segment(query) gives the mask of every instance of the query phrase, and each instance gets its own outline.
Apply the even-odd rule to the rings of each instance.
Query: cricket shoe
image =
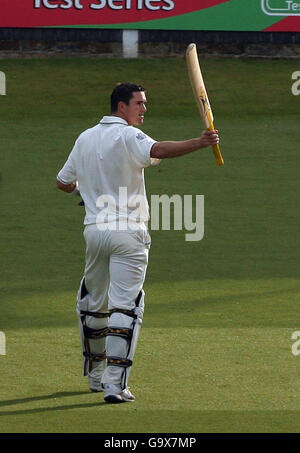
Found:
[[[102,384],[102,387],[105,394],[104,396],[104,400],[108,403],[116,404],[126,402],[133,402],[135,399],[134,395],[130,392],[129,388],[127,386],[123,391],[119,385],[111,384]]]
[[[101,380],[98,380],[89,376],[88,379],[91,393],[92,392],[103,392],[103,389],[101,385]]]

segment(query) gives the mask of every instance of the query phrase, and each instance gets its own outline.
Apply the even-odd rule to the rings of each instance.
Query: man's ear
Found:
[[[126,109],[127,105],[124,101],[119,101],[118,104],[118,110],[120,113],[124,113],[125,109]]]

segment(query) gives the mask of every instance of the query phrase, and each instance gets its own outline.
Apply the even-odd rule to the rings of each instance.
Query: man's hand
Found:
[[[72,193],[76,188],[76,183],[67,184],[67,185],[64,184],[57,180],[57,187],[61,190],[68,193]]]
[[[207,131],[207,130],[202,133],[199,140],[200,142],[200,147],[198,148],[202,148],[214,145],[219,144],[219,139],[218,130]]]

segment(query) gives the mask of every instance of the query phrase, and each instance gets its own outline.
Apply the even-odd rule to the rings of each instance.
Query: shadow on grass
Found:
[[[149,316],[159,310],[159,314],[166,313],[170,313],[170,311],[179,312],[201,312],[202,309],[211,308],[216,306],[216,310],[223,312],[226,306],[225,304],[240,303],[240,310],[245,306],[245,314],[249,309],[247,303],[251,303],[251,312],[261,320],[261,301],[268,303],[274,304],[274,300],[266,301],[266,299],[272,299],[277,296],[281,296],[283,292],[282,288],[279,290],[257,290],[241,292],[234,292],[211,296],[204,296],[199,292],[199,297],[195,299],[167,300],[164,303],[158,302],[153,298],[147,308]],[[77,321],[74,313],[66,312],[65,316],[55,313],[47,313],[45,322],[45,314],[33,316],[33,315],[13,314],[7,312],[6,321],[6,330],[12,329],[29,328],[45,328],[70,327],[75,328]],[[285,289],[284,290],[285,295],[289,295],[290,305],[295,303],[291,297],[293,295],[297,296],[299,291],[298,288]],[[281,318],[278,327],[290,327],[286,324],[283,326]],[[270,323],[268,315],[266,318],[266,326]],[[282,306],[282,311],[286,313],[286,307]],[[161,327],[166,327],[165,323],[161,322]],[[156,319],[155,326],[158,325]],[[270,326],[275,326],[273,322]],[[292,321],[295,315],[293,314]]]
[[[210,307],[214,304],[215,305],[226,302],[242,302],[264,300],[268,298],[272,298],[278,295],[282,295],[283,290],[281,289],[279,290],[257,291],[240,292],[227,294],[223,294],[214,296],[205,296],[199,295],[199,299],[188,300],[184,300],[172,301],[168,303],[163,304],[159,307],[160,311],[164,311],[169,312],[171,305],[181,310],[186,311],[187,306],[190,306],[194,311],[196,307],[202,308],[206,306]],[[299,290],[297,288],[293,289],[284,289],[284,294],[298,294]],[[154,301],[153,305],[156,303]]]
[[[29,409],[9,411],[0,411],[0,416],[25,415],[26,415],[44,412],[58,411],[62,411],[70,409],[81,409],[86,408],[97,407],[106,405],[107,407],[107,403],[103,402],[98,402],[96,403],[84,403],[80,404],[66,405],[54,407],[48,407],[33,409]]]
[[[100,406],[108,403],[102,402],[96,402],[94,403],[85,403],[59,406],[55,407],[48,407],[32,409],[25,409],[10,411],[0,411],[0,416],[8,415],[29,414],[51,411],[71,409],[75,409],[91,407]],[[58,398],[72,396],[76,396],[90,393],[86,391],[80,391],[76,392],[58,392],[48,395],[44,395],[25,398],[19,398],[11,400],[0,401],[0,407],[28,403],[36,401],[40,401],[51,400]]]

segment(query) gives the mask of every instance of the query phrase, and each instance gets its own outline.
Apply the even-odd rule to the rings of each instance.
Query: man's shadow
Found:
[[[32,409],[20,409],[11,411],[9,410],[3,411],[2,409],[0,412],[0,416],[9,415],[27,414],[31,414],[40,412],[57,411],[59,410],[76,409],[92,407],[101,406],[107,404],[103,401],[97,401],[90,403],[83,403],[73,404],[51,407],[44,407]],[[75,392],[58,392],[51,394],[24,398],[20,398],[3,401],[0,401],[0,407],[28,403],[36,401],[41,401],[50,400],[58,398],[72,396],[76,396],[86,394],[91,395],[91,392],[83,391],[77,391]]]

